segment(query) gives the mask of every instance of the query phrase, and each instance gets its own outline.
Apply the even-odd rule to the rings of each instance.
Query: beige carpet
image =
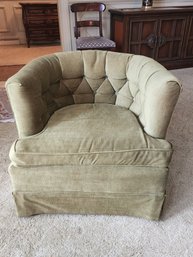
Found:
[[[167,189],[168,196],[163,210],[163,214],[160,222],[148,221],[143,219],[128,217],[113,216],[49,215],[42,215],[26,218],[17,218],[15,214],[13,201],[11,193],[10,180],[7,171],[7,167],[9,163],[8,156],[8,152],[11,144],[16,137],[15,125],[12,123],[0,124],[0,154],[1,158],[0,177],[0,257],[193,257],[193,68],[191,69],[177,70],[173,72],[183,81],[184,89],[177,104],[168,133],[168,139],[173,143],[175,151],[172,160]]]

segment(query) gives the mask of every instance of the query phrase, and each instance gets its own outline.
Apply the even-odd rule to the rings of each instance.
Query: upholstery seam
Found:
[[[50,192],[51,193],[61,193],[59,194],[66,193],[83,193],[90,194],[101,193],[105,193],[111,195],[112,193],[115,196],[110,197],[97,196],[91,197],[84,195],[86,196],[74,196],[70,198],[104,198],[102,199],[110,198],[114,199],[114,197],[116,197],[115,195],[119,195],[121,196],[116,198],[128,198],[127,196],[123,196],[123,194],[125,195],[134,196],[154,196],[161,197],[165,196],[165,192],[156,194],[156,193],[138,194],[127,193],[129,192],[124,193],[119,193],[103,192],[97,192],[87,191],[89,192],[81,191],[42,191],[38,191],[34,194]],[[17,191],[14,193],[25,193],[30,194],[34,192],[35,191]],[[64,196],[65,198],[69,198],[71,196]]]
[[[140,152],[144,151],[143,152],[147,151],[154,152],[158,152],[156,151],[161,152],[159,151],[164,152],[172,152],[172,149],[162,150],[164,149],[155,149],[157,150],[151,149],[146,149],[148,150],[144,149],[144,150],[139,149],[136,149],[132,150],[127,150],[115,151],[111,151],[95,152],[87,152],[77,153],[79,152],[75,153],[43,153],[37,152],[39,153],[35,152],[36,153],[32,152],[26,152],[28,153],[19,151],[18,152],[16,151],[17,154],[26,155],[30,154],[35,155],[49,155],[53,156],[58,155],[64,156],[62,155],[85,155],[98,154],[102,154],[119,153],[127,153],[140,151]]]

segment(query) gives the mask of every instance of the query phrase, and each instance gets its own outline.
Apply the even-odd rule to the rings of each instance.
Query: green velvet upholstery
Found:
[[[165,190],[168,173],[168,168],[172,154],[172,146],[165,138],[170,119],[182,86],[174,76],[157,62],[147,57],[128,54],[94,50],[70,52],[58,53],[41,57],[28,64],[6,82],[6,86],[16,121],[19,137],[12,146],[10,152],[11,163],[9,169],[12,182],[14,197],[18,216],[26,216],[43,213],[67,213],[128,215],[142,217],[150,219],[159,219],[165,196]]]

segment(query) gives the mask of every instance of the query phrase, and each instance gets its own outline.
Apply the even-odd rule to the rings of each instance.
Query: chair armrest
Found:
[[[144,118],[144,129],[146,133],[154,137],[162,138],[166,137],[167,128],[168,128],[173,111],[178,99],[181,89],[181,84],[173,75],[166,71],[162,71],[154,74],[149,80],[147,84],[146,91],[146,95],[144,103],[143,120]]]
[[[133,70],[130,70],[130,74],[135,74],[133,78],[130,79],[136,80],[135,82],[138,86],[139,89],[130,108],[139,118],[139,120],[144,128],[144,131],[151,136],[158,138],[165,138],[167,130],[173,111],[178,99],[181,89],[182,89],[181,84],[177,78],[169,71],[157,62],[147,57],[135,56],[131,61],[130,66]]]
[[[6,83],[6,87],[8,95],[15,118],[19,136],[21,137],[28,136],[35,134],[41,131],[44,127],[51,115],[57,108],[57,104],[55,103],[51,93],[51,85],[57,84],[61,78],[61,70],[56,56],[45,56],[45,57],[41,57],[33,61],[25,66],[17,73],[9,79],[8,79]]]

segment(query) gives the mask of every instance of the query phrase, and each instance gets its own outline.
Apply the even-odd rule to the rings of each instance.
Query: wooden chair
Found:
[[[102,3],[93,2],[91,3],[76,3],[71,5],[71,10],[75,15],[75,22],[74,33],[76,40],[76,46],[77,50],[99,49],[110,50],[115,50],[116,45],[115,42],[109,39],[103,37],[102,24],[102,12],[104,12],[106,8],[106,5]],[[81,37],[81,28],[85,28],[88,27],[98,27],[99,31],[99,35],[97,36],[93,36]],[[94,19],[88,19],[80,20],[78,16],[78,12],[98,12],[99,16],[98,20]]]

